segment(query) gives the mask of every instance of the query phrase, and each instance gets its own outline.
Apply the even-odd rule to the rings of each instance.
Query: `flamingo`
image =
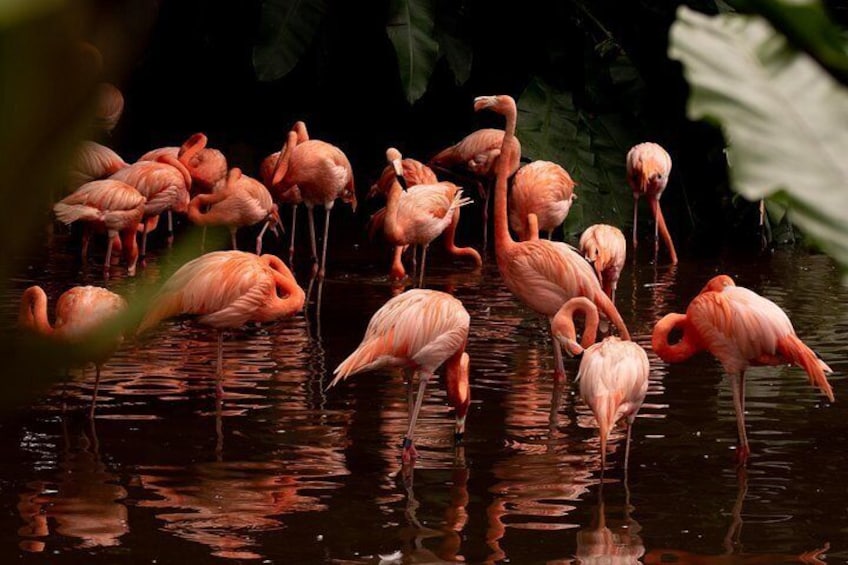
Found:
[[[305,301],[305,293],[298,285],[292,273],[278,257],[268,254],[260,256],[240,251],[220,251],[206,254],[185,264],[172,275],[154,297],[152,304],[139,326],[138,333],[142,333],[167,318],[183,314],[199,315],[198,322],[218,330],[217,374],[222,376],[223,330],[241,327],[249,321],[267,322],[291,316],[302,309]]]
[[[163,147],[149,151],[140,157],[138,161],[156,161],[160,156],[168,155],[177,159],[186,166],[192,178],[192,196],[202,193],[212,193],[224,188],[228,171],[226,158],[219,150],[206,147],[208,139],[204,133],[196,133],[191,136],[179,147]]]
[[[522,241],[527,238],[526,217],[531,212],[536,214],[540,230],[547,231],[549,241],[552,237],[553,230],[563,223],[569,212],[575,198],[574,189],[576,184],[566,170],[556,163],[545,161],[535,161],[518,169],[513,180],[510,205],[510,225]]]
[[[582,296],[569,299],[551,320],[551,333],[570,356],[582,355],[576,382],[580,382],[580,394],[585,403],[591,408],[599,427],[602,470],[605,466],[606,447],[610,431],[619,420],[625,419],[627,423],[627,435],[624,467],[628,466],[630,442],[632,425],[647,393],[649,370],[649,362],[645,350],[636,343],[611,336],[595,344],[599,322],[598,309],[592,301]],[[580,310],[585,316],[585,327],[581,343],[577,341],[573,314]]]
[[[404,248],[408,245],[423,245],[422,264],[419,286],[423,284],[424,270],[428,246],[440,233],[445,233],[445,247],[452,255],[470,257],[478,267],[483,264],[478,252],[470,247],[460,248],[455,245],[455,235],[460,216],[460,208],[472,201],[462,198],[462,190],[452,183],[438,181],[430,168],[412,159],[402,159],[399,150],[390,147],[386,153],[391,173],[387,178],[385,171],[378,182],[372,188],[369,196],[382,192],[387,195],[387,206],[372,215],[372,230],[383,227],[390,240],[396,243],[394,258],[390,275],[393,279],[402,280],[406,275],[401,259]],[[400,187],[399,181],[411,187],[404,192]],[[393,211],[398,210],[394,216],[389,217],[390,206]],[[407,170],[411,172],[411,179],[406,178]],[[415,263],[415,251],[413,251],[413,263]],[[404,161],[410,162],[405,167]]]
[[[114,151],[108,147],[92,141],[83,141],[78,147],[72,159],[68,188],[74,190],[88,182],[105,178],[128,166],[126,162]]]
[[[626,240],[621,230],[613,226],[604,224],[595,224],[586,229],[580,237],[579,246],[582,253],[593,266],[604,291],[614,303],[617,284],[626,259]]]
[[[491,192],[489,187],[496,177],[496,164],[503,151],[504,140],[513,147],[508,166],[508,176],[514,175],[520,166],[521,146],[519,141],[515,136],[515,123],[507,123],[505,130],[486,128],[473,132],[456,144],[441,151],[428,161],[431,167],[445,169],[461,169],[471,174],[477,181],[480,193],[484,200],[482,209],[483,229],[483,248],[485,252],[487,244],[489,199]]]
[[[173,237],[173,225],[170,214],[171,210],[182,213],[187,212],[192,181],[189,171],[180,161],[169,155],[162,155],[155,161],[139,161],[111,175],[110,179],[124,182],[136,188],[146,199],[142,220],[143,230],[141,256],[145,257],[148,232],[157,226],[159,215],[169,211],[168,222],[169,239]]]
[[[833,373],[830,367],[799,339],[787,315],[776,304],[746,288],[736,286],[732,278],[726,275],[718,275],[709,281],[700,294],[691,301],[685,314],[671,313],[662,318],[653,329],[652,346],[659,357],[669,363],[681,362],[706,349],[718,359],[731,381],[740,447],[736,454],[740,464],[745,464],[750,453],[745,427],[744,415],[745,405],[744,399],[745,373],[749,366],[789,364],[804,368],[811,384],[818,387],[832,403],[835,397],[825,374]],[[674,344],[669,343],[669,335],[675,328],[684,331],[680,341]]]
[[[97,85],[96,92],[96,102],[94,120],[95,127],[109,134],[114,130],[123,112],[125,102],[121,91],[115,86],[110,83],[102,82]]]
[[[47,308],[48,299],[44,290],[39,286],[30,286],[22,296],[18,322],[21,327],[38,335],[71,346],[83,346],[96,336],[97,351],[89,350],[84,355],[86,361],[93,361],[96,368],[96,378],[89,415],[93,417],[100,379],[102,365],[118,347],[123,339],[121,335],[111,335],[106,339],[101,334],[104,326],[126,310],[128,304],[122,297],[104,288],[92,286],[76,286],[63,293],[58,299],[55,309],[55,324],[51,326],[48,319]]]
[[[274,172],[280,157],[283,151],[278,151],[269,155],[261,162],[260,169],[260,178],[265,186],[278,201],[279,203],[292,205],[291,238],[289,252],[289,265],[293,264],[295,245],[296,219],[297,206],[303,203],[303,199],[299,187],[294,186],[282,194],[278,194],[280,191],[280,187],[274,185],[273,180]],[[304,122],[298,120],[292,128],[296,136],[295,145],[309,140],[308,132]]]
[[[311,241],[312,261],[318,263],[313,210],[316,205],[323,205],[325,209],[325,220],[322,256],[317,273],[319,279],[323,279],[326,271],[326,254],[331,211],[338,197],[344,202],[350,203],[355,213],[357,203],[352,168],[345,154],[338,148],[326,142],[310,139],[301,143],[291,143],[291,131],[285,146],[282,150],[273,175],[271,185],[280,187],[280,197],[297,185],[308,211]]]
[[[114,241],[120,234],[120,240],[130,276],[135,276],[138,251],[136,235],[139,222],[144,214],[145,198],[138,190],[126,183],[116,180],[107,179],[94,181],[85,184],[56,204],[53,209],[58,220],[68,225],[76,221],[81,221],[85,223],[83,234],[82,257],[85,259],[92,230],[107,230],[108,242],[104,271],[108,273]]]
[[[237,249],[235,233],[239,227],[249,226],[262,222],[266,222],[256,239],[256,254],[260,256],[262,249],[262,238],[266,230],[280,222],[276,204],[274,204],[270,194],[262,183],[242,173],[239,168],[233,168],[230,172],[224,189],[211,194],[201,194],[194,197],[189,204],[188,215],[190,221],[200,226],[224,225],[229,228],[233,249]],[[210,206],[207,212],[201,212],[200,207],[206,205]]]
[[[629,339],[629,333],[619,313],[612,302],[603,292],[591,267],[575,249],[565,243],[542,240],[515,242],[510,235],[507,223],[507,179],[515,148],[509,141],[516,122],[516,105],[511,96],[501,95],[475,98],[475,110],[490,109],[507,117],[506,134],[503,139],[502,158],[497,167],[494,226],[495,248],[498,267],[507,288],[531,309],[551,319],[568,299],[583,295],[593,302],[616,326],[624,339]],[[561,351],[554,341],[555,376],[558,381],[562,381],[565,375]]]
[[[665,223],[659,201],[667,184],[672,165],[671,158],[665,149],[656,143],[646,142],[632,147],[627,155],[627,178],[633,192],[634,200],[633,233],[632,242],[635,250],[637,243],[637,233],[638,199],[643,195],[648,197],[651,211],[655,219],[655,255],[658,249],[658,237],[661,233],[669,252],[672,264],[677,264],[678,260],[674,245]]]
[[[333,371],[335,376],[328,389],[350,376],[361,372],[387,367],[402,367],[411,369],[410,387],[417,373],[419,377],[419,388],[403,445],[402,459],[405,465],[418,457],[414,445],[414,430],[427,384],[436,369],[445,362],[447,395],[456,413],[455,440],[460,441],[464,433],[466,416],[470,402],[469,371],[469,357],[465,350],[471,318],[459,300],[443,292],[424,289],[413,289],[392,298],[372,316],[360,346]]]

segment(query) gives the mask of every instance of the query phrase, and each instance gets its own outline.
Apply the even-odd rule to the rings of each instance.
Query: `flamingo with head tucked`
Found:
[[[620,229],[606,224],[595,224],[586,229],[580,237],[579,246],[582,253],[593,266],[605,293],[615,302],[616,287],[626,259],[626,240]]]
[[[71,288],[60,296],[56,304],[54,326],[50,325],[47,312],[47,295],[40,286],[30,286],[22,296],[18,322],[21,327],[38,335],[55,340],[64,344],[85,347],[87,352],[81,360],[94,362],[96,367],[96,378],[89,415],[93,417],[95,404],[101,375],[101,367],[123,340],[122,335],[113,335],[104,340],[100,334],[105,324],[114,321],[117,316],[126,310],[128,303],[120,296],[103,288],[91,286],[79,286]]]
[[[632,425],[647,393],[649,370],[649,362],[645,350],[636,343],[611,336],[595,344],[599,322],[598,310],[594,303],[584,297],[574,297],[565,303],[551,320],[551,330],[554,337],[570,356],[582,355],[577,377],[580,384],[580,394],[586,404],[591,408],[599,427],[602,468],[605,467],[606,447],[610,431],[619,420],[625,419],[627,424],[627,435],[624,467],[628,464]],[[578,343],[573,315],[578,311],[583,313],[586,319],[582,340]]]
[[[419,380],[419,388],[403,443],[402,459],[406,464],[418,457],[414,445],[414,429],[422,404],[426,386],[436,369],[445,363],[448,400],[455,409],[456,417],[455,438],[459,442],[464,434],[466,417],[470,401],[469,372],[469,355],[465,353],[470,321],[470,316],[459,300],[444,292],[414,288],[391,299],[372,316],[363,339],[358,348],[345,359],[334,371],[335,377],[328,388],[354,374],[386,367],[401,367],[413,370],[410,385],[417,373]]]
[[[114,151],[108,147],[92,141],[82,141],[73,155],[69,177],[68,188],[74,190],[88,182],[105,178],[128,166],[126,162]]]
[[[745,372],[750,366],[791,364],[803,368],[807,373],[811,384],[820,388],[830,401],[834,400],[832,388],[825,376],[833,371],[818,355],[798,338],[789,319],[783,310],[773,302],[746,288],[736,286],[732,278],[726,275],[718,275],[709,281],[700,294],[691,301],[685,314],[672,313],[665,316],[654,327],[651,345],[659,357],[669,363],[682,362],[701,351],[709,351],[719,360],[731,382],[740,445],[737,454],[738,461],[744,465],[750,453],[744,422],[744,384]],[[676,329],[684,332],[677,343],[671,344],[669,340],[670,333]]]
[[[179,147],[163,147],[149,151],[140,157],[138,161],[156,161],[160,156],[167,155],[177,159],[188,169],[192,179],[192,196],[202,193],[216,192],[224,187],[228,171],[226,158],[221,151],[207,147],[208,139],[204,133],[196,133],[191,136]]]
[[[646,142],[632,147],[627,155],[627,178],[633,192],[634,200],[633,233],[632,243],[635,250],[637,243],[637,230],[638,202],[641,195],[648,197],[651,211],[655,219],[655,256],[658,250],[659,233],[662,235],[669,252],[672,264],[677,264],[678,260],[676,252],[665,222],[659,202],[667,184],[672,165],[671,158],[665,149],[656,143]]]
[[[511,228],[515,230],[521,240],[528,239],[526,221],[528,213],[534,213],[538,221],[538,229],[547,232],[549,241],[554,230],[564,222],[576,197],[574,190],[576,184],[566,170],[554,162],[542,161],[535,161],[520,168],[515,175],[512,183],[509,220]]]
[[[357,203],[352,168],[346,156],[338,147],[322,141],[310,139],[301,143],[292,143],[291,131],[272,175],[271,185],[279,188],[279,195],[283,196],[297,186],[308,211],[311,241],[312,259],[317,266],[318,279],[323,279],[326,271],[326,253],[329,233],[330,213],[338,197],[344,202],[350,203],[355,213]],[[318,262],[313,210],[316,205],[323,205],[325,209],[325,218],[323,248],[320,263]]]
[[[563,243],[540,240],[517,242],[512,239],[507,224],[507,178],[515,149],[508,139],[514,130],[517,117],[515,101],[508,95],[478,97],[475,101],[475,110],[489,109],[506,116],[507,124],[500,161],[497,168],[494,223],[496,256],[499,270],[507,288],[525,304],[538,313],[551,319],[568,299],[579,296],[584,296],[594,303],[616,326],[624,339],[629,339],[629,333],[619,313],[610,299],[603,292],[596,276],[591,267],[575,249]],[[562,355],[559,347],[554,342],[555,376],[559,381],[565,377]]]

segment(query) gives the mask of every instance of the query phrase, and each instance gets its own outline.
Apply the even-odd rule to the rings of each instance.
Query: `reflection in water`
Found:
[[[640,563],[639,559],[645,554],[645,547],[639,534],[641,527],[638,522],[632,519],[630,514],[633,509],[630,504],[628,487],[625,482],[624,489],[627,494],[623,511],[623,521],[608,520],[604,497],[604,484],[600,483],[598,490],[598,504],[592,511],[593,516],[591,525],[578,531],[577,536],[576,562],[584,565],[599,564],[633,564]]]
[[[25,539],[20,544],[21,548],[28,551],[40,552],[46,549],[45,543],[36,538],[44,538],[50,535],[50,522],[55,522],[55,533],[82,541],[76,547],[83,548],[119,546],[121,537],[129,531],[127,519],[127,508],[122,502],[127,496],[126,490],[118,484],[118,477],[108,471],[101,459],[94,420],[89,421],[90,430],[82,430],[72,440],[68,432],[66,419],[62,417],[62,430],[64,447],[55,481],[35,481],[28,483],[27,489],[19,495],[18,512],[26,524],[18,530],[18,534]]]

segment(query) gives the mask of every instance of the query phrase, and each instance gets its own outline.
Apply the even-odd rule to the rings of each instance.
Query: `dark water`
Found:
[[[427,285],[460,297],[471,315],[472,403],[464,446],[453,448],[453,418],[439,380],[427,393],[417,433],[419,457],[411,482],[400,477],[399,443],[407,423],[406,388],[400,372],[361,374],[329,392],[324,390],[332,369],[357,345],[370,317],[392,294],[392,287],[374,273],[387,271],[388,258],[356,248],[332,251],[319,320],[311,303],[307,315],[226,335],[223,399],[215,398],[215,335],[189,320],[171,320],[142,343],[127,343],[104,368],[96,419],[86,419],[94,372],[74,371],[65,393],[59,384],[25,410],[3,415],[0,431],[0,563],[175,563],[179,562],[366,563],[401,562],[596,563],[789,563],[829,542],[828,563],[848,562],[848,493],[844,481],[848,448],[844,411],[848,308],[836,269],[827,258],[786,249],[764,257],[728,253],[671,268],[651,265],[646,256],[628,264],[618,290],[618,305],[636,340],[648,349],[652,324],[668,311],[681,311],[710,275],[725,271],[787,310],[799,335],[831,364],[837,402],[831,406],[798,369],[761,368],[749,371],[747,405],[752,456],[746,473],[737,473],[733,464],[736,433],[731,393],[716,361],[706,354],[681,365],[666,366],[651,353],[650,393],[635,425],[628,482],[623,483],[623,432],[615,432],[602,490],[597,435],[588,412],[567,384],[553,410],[552,357],[545,324],[511,297],[491,264],[480,274],[450,265],[434,251]],[[33,281],[44,284],[52,300],[72,284],[100,282],[96,266],[80,269],[61,235],[32,265],[30,280],[17,280],[3,302],[4,321],[15,313],[20,291]],[[168,258],[165,251],[140,272],[154,279]],[[136,283],[117,278],[109,284],[131,294]],[[566,361],[570,383],[578,362]]]

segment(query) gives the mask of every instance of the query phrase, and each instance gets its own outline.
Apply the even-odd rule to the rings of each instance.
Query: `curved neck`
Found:
[[[302,121],[298,121],[293,125],[293,130],[297,136],[297,143],[302,143],[309,140],[309,135],[305,123]]]
[[[404,229],[397,220],[400,199],[403,193],[403,189],[397,180],[394,180],[387,195],[386,212],[384,223],[384,231],[389,240],[396,245],[403,244]]]
[[[689,322],[686,315],[673,313],[667,315],[658,322],[654,328],[652,335],[652,347],[655,353],[666,362],[674,363],[684,361],[702,349],[697,338],[696,331]],[[679,342],[672,345],[668,340],[670,333],[676,328],[682,329],[683,333]]]
[[[174,158],[170,155],[163,155],[158,158],[158,161],[169,165],[177,169],[183,177],[185,184],[186,190],[190,190],[192,185],[192,179],[190,173],[185,165],[179,160]]]
[[[469,356],[464,352],[465,346],[462,346],[445,362],[445,376],[448,400],[455,409],[458,420],[466,416],[470,402],[469,371]]]
[[[50,325],[47,316],[47,297],[44,291],[38,286],[32,286],[25,291],[22,297],[19,315],[19,325],[42,335],[52,335],[53,329]]]
[[[189,202],[187,213],[188,220],[197,225],[205,226],[214,224],[215,220],[211,213],[211,209],[205,212],[201,211],[201,207],[213,205],[225,199],[229,192],[225,190],[209,194],[201,194],[195,197]]]
[[[277,316],[291,316],[303,308],[305,301],[305,294],[303,290],[297,283],[290,271],[281,260],[276,256],[268,254],[261,257],[268,265],[272,269],[277,292],[267,305]]]
[[[276,186],[284,179],[288,170],[292,154],[295,147],[298,143],[298,134],[294,131],[289,132],[289,133],[285,144],[281,151],[273,172],[271,186]]]
[[[599,324],[599,316],[597,308],[594,303],[585,297],[576,297],[567,301],[560,309],[554,317],[552,324],[555,333],[560,333],[567,338],[576,341],[576,330],[574,322],[574,316],[577,311],[584,313],[585,318],[585,326],[581,342],[581,346],[585,349],[594,344],[597,338],[597,332]]]
[[[202,133],[196,133],[183,143],[178,153],[178,158],[183,164],[188,165],[192,158],[196,156],[199,152],[205,148],[208,141],[207,137]]]
[[[509,164],[512,159],[514,133],[517,119],[515,107],[513,103],[506,111],[506,127],[501,148],[501,152],[496,165],[496,174],[494,220],[494,231],[496,251],[498,255],[515,244],[509,232],[507,213],[507,183],[509,175]]]

